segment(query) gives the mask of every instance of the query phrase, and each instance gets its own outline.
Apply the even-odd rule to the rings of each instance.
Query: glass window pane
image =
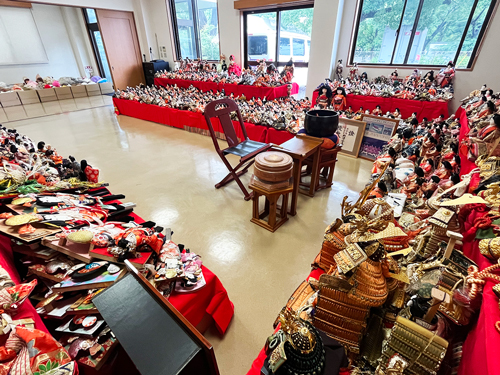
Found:
[[[196,44],[191,0],[175,0],[175,13],[177,24],[181,57],[184,58],[197,59]]]
[[[412,64],[439,65],[445,65],[450,61],[454,60],[458,46],[463,35],[472,7],[474,0],[449,0],[445,1],[429,0],[425,0],[421,12],[417,28],[407,63]]]
[[[97,21],[96,14],[94,9],[85,9],[87,16],[88,19],[88,23],[97,23]]]
[[[276,59],[276,24],[277,12],[265,12],[267,13],[247,14],[247,46],[248,52],[247,61],[256,61],[260,59],[265,59],[274,62]]]
[[[475,46],[478,41],[479,34],[484,22],[489,8],[491,4],[491,0],[479,0],[472,18],[471,23],[467,32],[466,36],[456,63],[457,68],[467,68],[469,62],[473,51]]]
[[[361,12],[355,48],[354,61],[360,63],[390,63],[396,39],[396,32],[400,23],[404,4],[404,0],[364,0]],[[418,0],[408,0],[408,2],[418,2]]]
[[[100,31],[95,31],[93,32],[99,56],[101,61],[102,67],[104,71],[102,72],[101,73],[102,77],[107,78],[110,82],[112,78],[110,71],[109,66],[106,55]]]
[[[419,1],[413,1],[409,0],[407,3],[396,45],[396,48],[393,61],[394,64],[403,64],[406,54],[415,20],[418,8]]]
[[[294,62],[309,62],[309,50],[306,51],[306,42],[310,43],[313,17],[313,8],[302,8],[292,10],[280,11],[280,38],[292,39],[293,46],[292,51],[286,49],[283,54],[280,47],[280,51],[279,62],[288,62],[291,57]]]
[[[220,60],[218,27],[217,6],[217,0],[197,0],[198,16],[198,26],[202,58],[206,60]]]
[[[306,40],[302,39],[293,38],[293,53],[294,57],[297,56],[305,56],[305,41]]]
[[[194,32],[194,28],[191,26],[178,26],[179,42],[181,50],[181,55],[183,59],[187,57],[191,59],[196,59],[197,57],[195,43]]]
[[[279,52],[280,56],[287,55],[285,56],[290,56],[291,52],[290,43],[290,38],[286,38],[280,37]]]

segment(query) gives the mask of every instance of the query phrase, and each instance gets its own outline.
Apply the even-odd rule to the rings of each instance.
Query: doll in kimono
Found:
[[[373,115],[376,116],[380,116],[382,115],[382,111],[380,105],[377,105],[375,109],[372,112]]]
[[[357,62],[354,62],[353,66],[350,68],[349,72],[351,81],[352,81],[358,78],[358,67]]]
[[[332,92],[330,88],[327,84],[322,84],[319,89],[320,93],[317,98],[316,101],[316,106],[320,107],[320,108],[324,109],[330,106],[332,101]]]
[[[234,74],[239,77],[240,76],[241,76],[242,71],[240,66],[235,62],[235,58],[234,55],[230,55],[229,61],[228,73],[231,74],[229,75]]]
[[[338,64],[337,62],[335,73],[336,71],[336,77],[338,80],[342,80],[343,76],[342,77],[343,70],[342,59],[338,60]]]
[[[436,79],[436,80],[439,86],[443,88],[448,86],[451,85],[455,75],[455,66],[453,62],[449,61],[446,68],[441,69]]]
[[[341,111],[345,109],[346,105],[346,96],[345,89],[342,87],[338,87],[335,95],[333,98],[333,106],[336,111]]]

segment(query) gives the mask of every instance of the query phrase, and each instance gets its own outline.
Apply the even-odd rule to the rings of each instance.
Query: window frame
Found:
[[[279,62],[279,46],[281,34],[280,29],[281,15],[281,11],[295,10],[298,9],[314,8],[314,3],[309,3],[304,5],[275,7],[266,8],[255,10],[251,10],[243,11],[243,42],[244,66],[258,66],[258,61],[248,61],[248,45],[247,22],[247,17],[249,14],[270,13],[276,12],[276,44],[275,48],[276,58],[272,63],[277,67],[281,67],[285,66],[287,62]],[[294,62],[294,67],[308,67],[309,62]],[[291,56],[293,56],[293,38],[289,37],[290,41],[290,48]]]
[[[98,66],[99,74],[100,77],[105,78],[112,81],[112,77],[105,77],[105,72],[100,55],[98,52],[98,48],[94,33],[96,31],[100,32],[98,21],[94,23],[90,23],[89,20],[88,15],[86,11],[87,9],[91,9],[95,10],[95,8],[81,8],[82,10],[88,35],[90,39],[92,46],[93,53]]]
[[[456,70],[465,71],[472,71],[484,41],[484,38],[490,26],[500,2],[500,0],[492,0],[488,9],[476,42],[471,54],[467,67],[463,68],[456,67]],[[392,53],[390,63],[358,63],[358,67],[364,67],[414,69],[440,69],[447,65],[432,65],[400,63],[393,63],[397,46],[397,43],[407,4],[409,0],[405,0],[397,32],[398,33]],[[356,49],[356,44],[363,5],[364,0],[357,0],[357,4],[354,16],[353,27],[349,49],[347,67],[353,66],[355,61],[354,57]],[[469,16],[460,41],[452,63],[456,64],[458,58],[465,40],[476,8],[480,0],[474,0],[474,4],[471,8]],[[409,40],[404,61],[408,61],[421,12],[425,0],[420,0],[412,29],[412,33]]]
[[[180,41],[177,18],[176,13],[175,0],[167,0],[172,28],[172,34],[175,54],[174,61],[180,61],[183,59],[181,50]],[[191,6],[193,19],[193,28],[194,34],[196,55],[195,59],[202,59],[201,52],[201,44],[198,25],[198,9],[197,0],[185,0],[191,2]],[[217,25],[219,49],[219,55],[221,54],[220,41],[220,30],[219,5],[218,0],[216,0],[217,10]],[[205,60],[208,62],[216,62],[220,60]]]

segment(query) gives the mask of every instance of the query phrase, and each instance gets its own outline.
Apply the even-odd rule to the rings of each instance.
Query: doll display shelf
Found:
[[[156,105],[139,103],[134,101],[113,97],[113,103],[119,114],[165,125],[208,136],[209,136],[209,131],[203,114],[195,112],[164,107],[160,107]],[[295,136],[286,130],[277,130],[271,127],[253,124],[244,122],[249,139],[254,141],[268,143],[280,144],[293,138]],[[224,140],[221,125],[214,120],[214,129],[218,138]],[[242,138],[242,132],[240,126],[235,126],[238,138]]]
[[[387,111],[394,112],[396,108],[399,108],[403,119],[409,118],[413,112],[417,112],[417,117],[419,121],[422,121],[425,116],[430,120],[438,117],[442,114],[447,118],[449,117],[448,102],[444,101],[424,101],[407,99],[403,99],[392,97],[381,97],[362,95],[347,94],[346,108],[352,107],[353,112],[358,111],[362,106],[364,110],[370,110],[370,114],[375,109],[377,105],[380,105],[383,114],[387,112]],[[312,101],[313,105],[316,103],[316,99],[320,93],[316,89],[313,93]]]
[[[226,95],[232,94],[236,97],[244,95],[248,98],[254,97],[263,99],[265,97],[269,100],[273,100],[277,98],[289,96],[287,84],[275,87],[263,87],[248,85],[244,85],[210,82],[177,79],[161,78],[154,78],[154,84],[158,86],[176,85],[179,87],[186,88],[193,86],[204,92],[213,91],[224,91]],[[292,83],[290,95],[298,94],[299,90],[299,85],[296,83]]]

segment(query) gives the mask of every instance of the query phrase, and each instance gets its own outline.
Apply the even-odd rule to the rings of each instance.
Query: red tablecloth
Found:
[[[140,119],[200,133],[205,135],[209,135],[208,128],[203,114],[189,111],[168,108],[145,104],[129,100],[113,98],[114,105],[118,110],[120,114]],[[292,134],[286,131],[279,131],[271,127],[260,125],[245,123],[245,127],[249,138],[254,141],[280,144],[292,138]],[[213,128],[223,140],[221,124],[217,122]],[[235,126],[238,137],[242,138],[242,132],[237,122],[235,122]]]
[[[266,356],[264,348],[262,348],[262,349],[259,353],[256,359],[254,360],[250,369],[247,373],[247,375],[260,375],[261,373],[261,369],[264,364],[264,362],[266,358]],[[307,279],[311,278],[311,277],[318,280],[320,276],[320,275],[324,273],[324,271],[320,269],[314,269],[316,270],[312,270]]]
[[[362,106],[364,110],[368,109],[371,112],[379,104],[383,113],[388,111],[393,112],[397,108],[399,108],[403,119],[409,118],[413,112],[417,112],[417,117],[420,122],[425,117],[431,120],[442,114],[447,118],[449,117],[448,102],[436,101],[426,101],[412,100],[389,97],[389,98],[370,96],[348,94],[346,99],[347,103],[347,107],[351,106],[353,111],[357,111]],[[318,95],[318,89],[313,92],[312,104],[316,103],[316,99]]]
[[[173,306],[195,326],[201,322],[205,314],[209,314],[213,319],[218,330],[222,334],[224,334],[234,314],[234,305],[229,299],[227,292],[223,285],[216,275],[204,266],[202,266],[206,284],[202,289],[189,293],[181,293],[173,292],[169,299]],[[0,264],[9,274],[14,282],[18,285],[21,281],[19,275],[14,265],[13,256],[10,240],[8,237],[0,235]],[[14,319],[30,318],[35,319],[35,328],[48,332],[43,322],[28,299],[21,305]],[[145,221],[134,213],[131,213],[137,223],[141,223]]]
[[[455,117],[459,120],[460,124],[460,128],[459,141],[461,142],[469,132],[470,130],[466,113],[464,109],[460,107],[455,113]],[[464,175],[469,173],[472,169],[476,168],[475,163],[468,160],[467,155],[463,155],[460,151],[461,167],[461,174]]]
[[[11,242],[8,237],[0,235],[0,266],[6,270],[15,284],[20,284],[21,280],[18,272],[14,264],[13,253],[11,247]],[[29,300],[27,299],[21,304],[13,318],[14,319],[25,319],[30,318],[35,321],[35,328],[45,332],[49,333],[42,320]]]
[[[492,287],[498,282],[488,279],[483,290],[483,298],[477,321],[470,331],[463,346],[463,355],[458,375],[496,375],[500,374],[500,356],[497,355],[497,351],[500,347],[500,334],[495,328],[495,323],[500,320],[500,311],[498,303],[498,299],[492,291]],[[476,240],[472,241],[464,241],[463,249],[464,255],[476,262],[480,270],[481,270],[493,264],[485,257],[480,254],[478,245],[479,241]],[[471,214],[467,216],[464,226],[465,231],[462,234],[466,237],[476,218],[483,216],[487,213],[479,210],[473,210]]]
[[[224,90],[226,95],[232,94],[237,97],[243,94],[249,99],[253,97],[258,98],[262,98],[266,97],[269,100],[273,100],[280,97],[284,97],[288,96],[288,92],[287,85],[284,85],[276,87],[261,87],[246,85],[228,84],[222,83],[195,81],[178,79],[158,78],[154,78],[154,84],[158,86],[175,85],[179,87],[186,88],[190,87],[191,85],[199,89],[204,92],[211,91],[219,91]],[[292,83],[291,95],[299,93],[299,85],[296,83]]]

